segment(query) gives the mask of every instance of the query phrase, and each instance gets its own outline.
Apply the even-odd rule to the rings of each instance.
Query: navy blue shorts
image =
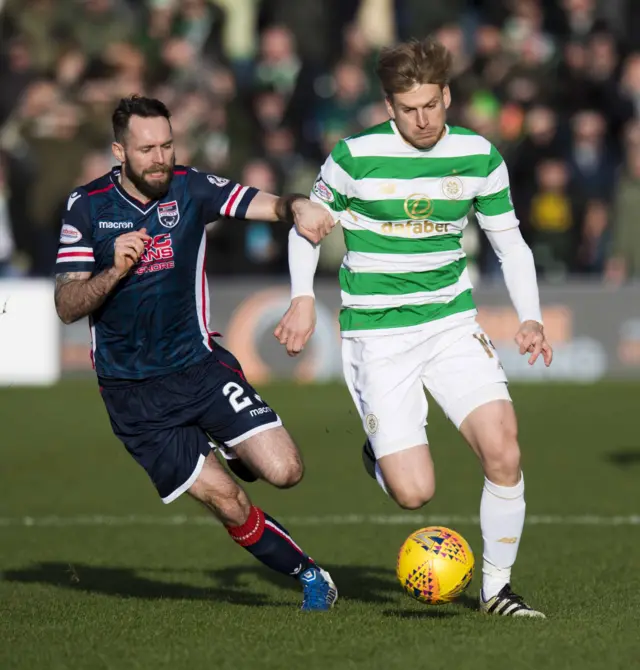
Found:
[[[115,435],[122,441],[129,452],[148,474],[165,504],[172,502],[194,483],[211,448],[210,439],[222,446],[231,448],[257,433],[282,425],[278,416],[261,398],[246,380],[238,360],[225,349],[216,344],[213,352],[204,361],[173,373],[141,382],[103,385],[101,391]]]

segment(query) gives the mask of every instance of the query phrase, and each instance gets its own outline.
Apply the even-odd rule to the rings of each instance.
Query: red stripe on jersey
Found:
[[[104,188],[95,190],[88,193],[87,195],[90,196],[108,191],[115,187],[113,183],[108,186]]]
[[[179,171],[174,171],[174,175],[186,175],[187,173],[186,169],[185,171],[181,170]]]
[[[94,259],[93,253],[87,252],[73,252],[69,251],[67,252],[58,252],[57,258],[76,257],[80,257],[81,256],[89,258]]]
[[[224,216],[230,216],[233,206],[241,191],[242,191],[242,187],[238,184],[234,189],[232,196],[230,198],[226,208],[225,207]]]

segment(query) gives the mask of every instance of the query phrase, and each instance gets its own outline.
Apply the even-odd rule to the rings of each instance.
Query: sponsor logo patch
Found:
[[[412,194],[407,197],[404,202],[404,209],[408,218],[416,220],[421,219],[428,219],[433,211],[433,202],[427,195],[421,194]]]
[[[60,239],[60,243],[65,244],[73,244],[77,242],[82,239],[82,233],[75,227],[71,225],[67,224],[63,224],[61,231]]]
[[[379,424],[378,418],[373,414],[368,414],[365,418],[365,426],[367,431],[371,436],[377,432]]]
[[[332,191],[322,178],[318,177],[312,189],[314,194],[321,200],[328,203],[334,202],[335,199]]]
[[[155,236],[150,240],[145,243],[145,249],[136,268],[135,273],[139,275],[175,268],[174,257],[174,252],[170,233],[159,234]]]

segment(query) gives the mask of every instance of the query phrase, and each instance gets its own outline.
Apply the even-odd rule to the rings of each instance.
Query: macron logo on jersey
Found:
[[[81,198],[81,194],[77,192],[74,192],[69,196],[67,206],[68,211],[72,211],[71,210],[75,201]]]
[[[99,221],[98,226],[104,229],[126,229],[133,228],[134,223],[130,221],[117,222],[119,221]]]

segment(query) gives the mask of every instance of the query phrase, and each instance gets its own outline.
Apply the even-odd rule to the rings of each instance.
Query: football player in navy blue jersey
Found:
[[[176,165],[169,111],[161,101],[137,96],[122,100],[113,115],[113,152],[120,165],[102,177],[71,192],[62,224],[56,267],[55,307],[64,324],[89,316],[94,366],[114,433],[149,476],[165,504],[186,493],[205,504],[224,524],[232,538],[267,566],[299,579],[303,587],[303,610],[329,610],[338,596],[333,580],[293,540],[285,528],[251,502],[243,489],[220,464],[213,447],[222,449],[236,473],[249,481],[258,477],[283,489],[299,483],[304,470],[298,449],[276,414],[247,381],[237,358],[214,341],[209,330],[209,296],[205,272],[206,224],[220,217],[292,223],[301,235],[317,244],[335,225],[326,209],[297,194],[278,197],[219,176]]]

